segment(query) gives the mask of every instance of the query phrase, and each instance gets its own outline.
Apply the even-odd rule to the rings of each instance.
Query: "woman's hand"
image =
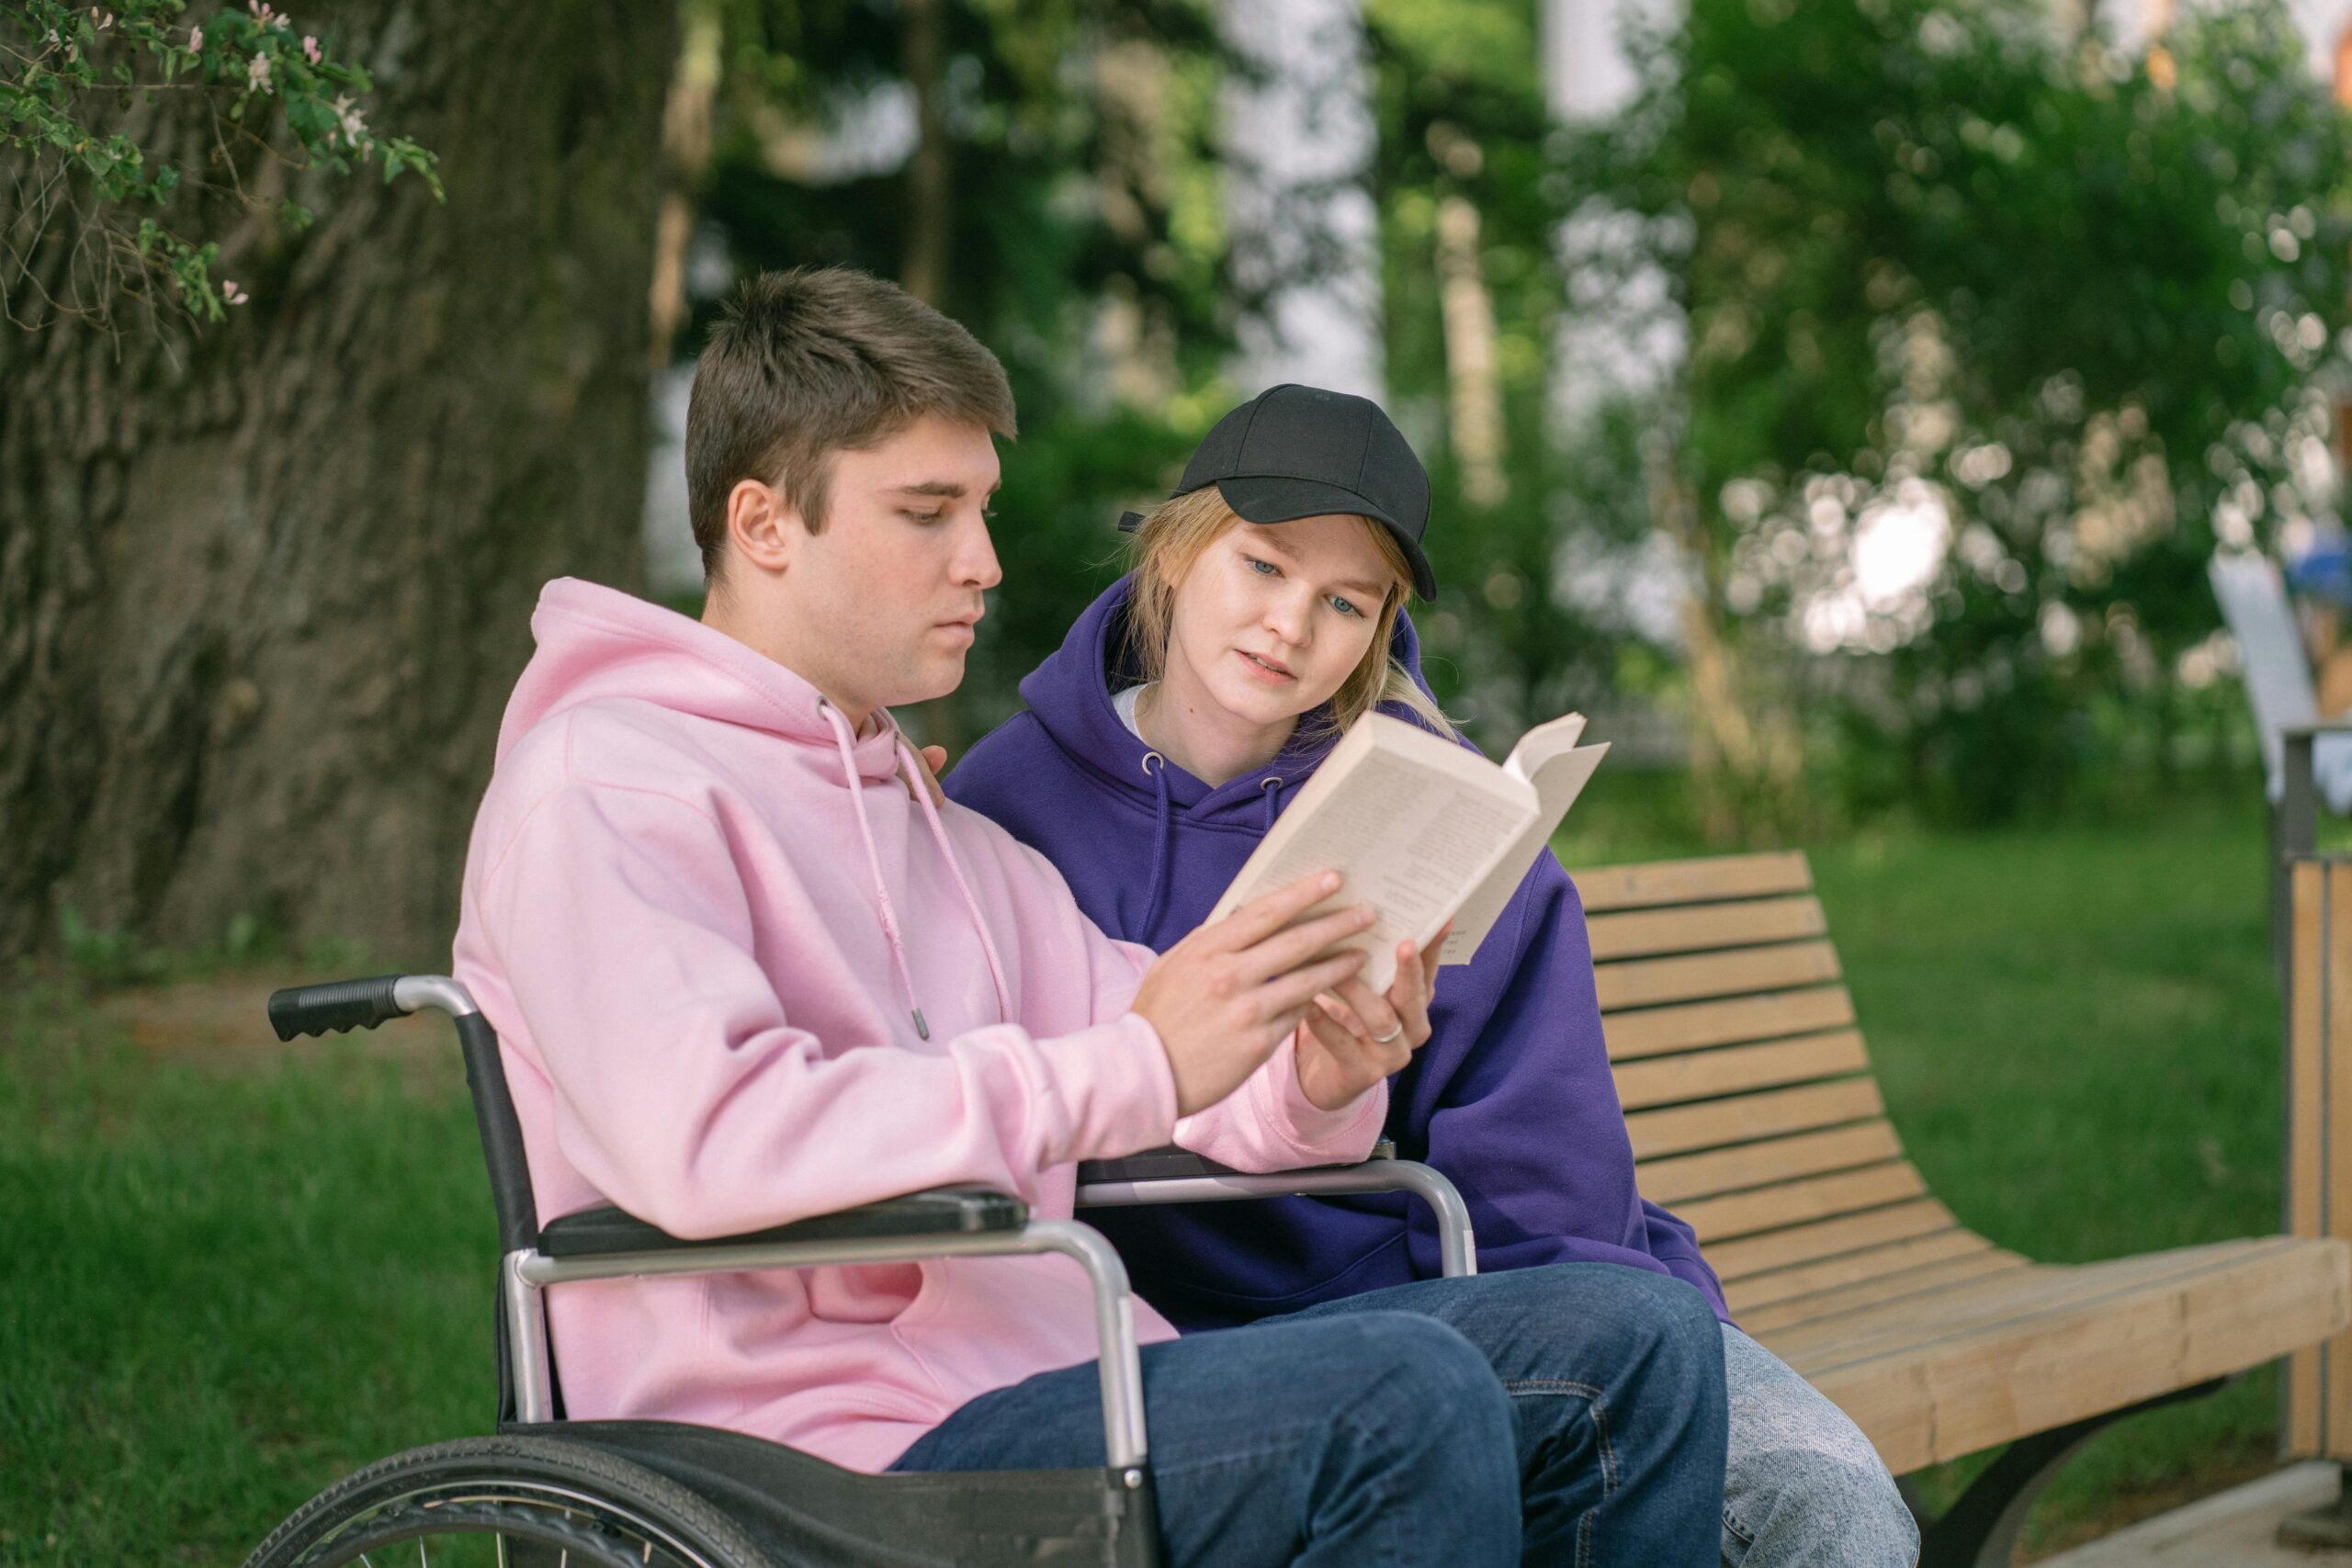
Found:
[[[1385,998],[1374,992],[1359,979],[1347,979],[1332,993],[1322,993],[1297,1030],[1295,1049],[1295,1070],[1302,1093],[1315,1106],[1328,1111],[1340,1110],[1374,1085],[1402,1068],[1431,1034],[1429,1003],[1449,923],[1421,953],[1408,941],[1398,943],[1396,974]]]
[[[905,780],[911,798],[920,798],[915,795],[918,788],[928,794],[934,807],[944,807],[947,801],[936,774],[945,770],[947,752],[944,746],[927,745],[915,749],[922,775],[920,780]]]

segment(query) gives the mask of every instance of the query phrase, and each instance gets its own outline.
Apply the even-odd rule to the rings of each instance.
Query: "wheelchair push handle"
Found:
[[[331,1031],[340,1032],[355,1028],[370,1029],[410,1011],[396,998],[396,987],[402,977],[395,975],[330,982],[281,989],[273,993],[267,1002],[268,1018],[280,1042],[290,1042],[299,1035],[320,1035]]]

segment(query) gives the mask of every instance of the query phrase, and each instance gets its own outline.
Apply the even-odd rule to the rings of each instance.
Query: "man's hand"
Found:
[[[1431,1034],[1429,1002],[1450,922],[1421,953],[1408,941],[1398,943],[1396,974],[1385,998],[1375,994],[1359,979],[1350,978],[1332,994],[1322,995],[1299,1025],[1294,1055],[1301,1091],[1317,1108],[1329,1111],[1341,1109],[1376,1083],[1401,1069]]]
[[[1158,1030],[1175,1083],[1180,1115],[1189,1115],[1219,1102],[1239,1086],[1310,1013],[1316,994],[1342,985],[1361,968],[1364,955],[1352,948],[1331,953],[1337,943],[1365,930],[1374,919],[1369,906],[1352,906],[1310,917],[1306,912],[1339,889],[1338,873],[1315,874],[1244,906],[1226,919],[1198,929],[1163,953],[1148,970],[1131,1009]]]

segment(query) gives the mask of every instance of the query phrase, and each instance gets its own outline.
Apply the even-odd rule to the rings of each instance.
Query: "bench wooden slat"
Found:
[[[1852,1030],[1830,1033],[1639,1061],[1614,1066],[1613,1073],[1622,1108],[1634,1110],[1735,1094],[1867,1071],[1870,1064],[1860,1035]]]
[[[1874,1081],[1864,1078],[1769,1091],[1714,1101],[1628,1114],[1624,1119],[1637,1161],[1883,1116],[1885,1108]]]
[[[1839,979],[1840,973],[1834,945],[1823,940],[1678,957],[1627,961],[1596,965],[1595,976],[1600,1005],[1603,1011],[1798,987]]]
[[[1733,1148],[1652,1160],[1637,1168],[1640,1190],[1650,1201],[1666,1206],[1782,1179],[1862,1166],[1901,1156],[1901,1146],[1891,1124],[1883,1119],[1857,1125],[1807,1133]]]
[[[1758,1338],[1795,1326],[1840,1320],[1850,1314],[1993,1273],[2033,1266],[2020,1255],[1998,1249],[1984,1249],[1869,1280],[1854,1285],[1822,1292],[1748,1310],[1739,1315],[1740,1327]]]
[[[1604,1017],[1603,1027],[1609,1056],[1614,1061],[1785,1036],[1849,1025],[1856,1021],[1850,997],[1843,986],[1829,986],[1770,995],[1666,1007]]]
[[[2027,1321],[2096,1303],[2132,1296],[2156,1282],[2197,1278],[2276,1249],[2289,1238],[2267,1237],[2131,1256],[2087,1265],[2032,1265],[1915,1300],[1891,1300],[1876,1308],[1838,1318],[1809,1320],[1774,1333],[1773,1350],[1800,1369],[1821,1370],[1857,1362],[1894,1350],[1906,1351],[1935,1343],[1947,1334]]]
[[[2114,1269],[2119,1281],[2110,1292],[2075,1295],[2044,1311],[2004,1315],[1996,1303],[1973,1321],[1970,1286],[1936,1295],[1940,1325],[1920,1341],[1800,1367],[1822,1392],[1851,1415],[1897,1472],[1933,1463],[2259,1364],[2310,1340],[2352,1325],[2352,1246],[2339,1240],[2275,1238],[2182,1250],[2178,1271],[2149,1273],[2139,1258],[2067,1271],[2085,1273]],[[1997,1274],[1986,1282],[1993,1303],[2015,1292]],[[1914,1310],[1907,1305],[1883,1309],[1892,1315]]]
[[[1807,891],[1812,886],[1808,865],[1802,852],[1785,852],[1708,857],[1573,871],[1572,877],[1587,914],[1627,908]]]
[[[1757,1275],[1724,1284],[1725,1300],[1736,1316],[1749,1310],[1863,1282],[1935,1261],[1993,1249],[1991,1242],[1969,1231],[1953,1229],[1809,1264]]]
[[[1932,1199],[1924,1199],[1883,1208],[1723,1243],[1704,1254],[1721,1280],[1726,1280],[1802,1264],[1952,1227],[1956,1222],[1943,1205]]]
[[[1826,916],[1816,897],[1786,897],[1685,908],[1641,911],[1595,916],[1587,920],[1592,957],[1600,962],[1774,942],[1826,935]]]
[[[1705,1248],[1728,1239],[1872,1209],[1926,1194],[1926,1184],[1915,1168],[1900,1160],[1866,1168],[1801,1179],[1750,1191],[1688,1204],[1677,1211]]]

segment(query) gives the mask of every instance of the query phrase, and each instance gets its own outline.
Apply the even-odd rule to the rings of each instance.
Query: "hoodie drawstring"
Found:
[[[923,784],[925,773],[902,737],[897,746],[899,757],[937,846],[962,897],[983,951],[991,976],[1001,1020],[1010,1022],[1012,1010],[1003,966],[986,920],[955,852],[929,789]]]
[[[1274,825],[1279,808],[1280,797],[1284,783],[1283,778],[1278,775],[1264,778],[1261,784],[1263,819],[1261,831],[1271,831]]]
[[[1166,886],[1172,833],[1172,807],[1166,773],[1166,759],[1157,751],[1147,751],[1141,765],[1156,784],[1157,807],[1153,858],[1142,919],[1138,928],[1148,944],[1156,927]]]
[[[879,919],[918,1038],[927,1041],[931,1035],[915,987],[894,907],[890,899],[864,801],[865,784],[854,758],[853,734],[846,721],[829,702],[820,701],[818,707],[832,729],[870,872]],[[980,941],[997,996],[1001,1019],[1010,1021],[1012,1010],[1003,968],[984,919],[946,835],[937,811],[920,782],[923,775],[902,738],[897,743],[898,759],[911,782],[934,840],[946,862]]]
[[[864,784],[854,755],[853,736],[847,722],[830,703],[820,700],[817,706],[833,730],[877,902],[878,916],[918,1037],[928,1041],[929,1031],[917,997],[910,971],[863,799]]]

